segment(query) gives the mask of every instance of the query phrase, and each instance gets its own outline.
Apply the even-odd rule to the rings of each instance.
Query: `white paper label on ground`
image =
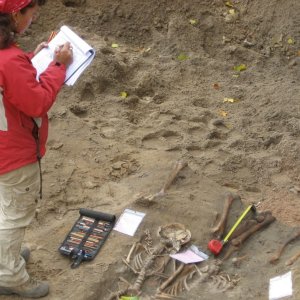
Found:
[[[270,279],[269,290],[269,300],[275,300],[284,298],[292,295],[292,276],[291,271],[287,273]]]
[[[138,227],[142,221],[145,215],[145,213],[134,211],[129,209],[125,209],[121,216],[119,218],[114,228],[114,230],[118,231],[125,234],[132,236],[134,235]]]
[[[174,254],[171,254],[170,256],[175,259],[180,261],[186,264],[193,263],[195,263],[200,262],[204,260],[203,258],[199,256],[189,249],[186,251]]]
[[[196,246],[192,245],[188,248],[188,249],[182,252],[174,254],[171,254],[170,257],[171,257],[182,262],[186,264],[200,262],[205,260],[208,259],[208,256],[204,253],[200,251],[199,250]]]

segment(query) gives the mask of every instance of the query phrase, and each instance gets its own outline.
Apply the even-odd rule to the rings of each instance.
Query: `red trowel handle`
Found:
[[[219,254],[221,251],[223,247],[223,243],[219,240],[218,240],[212,239],[214,240],[209,241],[208,246],[209,250],[215,255],[219,255]]]

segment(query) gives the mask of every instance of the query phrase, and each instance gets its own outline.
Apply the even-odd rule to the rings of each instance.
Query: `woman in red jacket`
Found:
[[[32,55],[28,55],[17,46],[14,40],[14,35],[23,32],[28,28],[38,12],[39,7],[44,4],[46,0],[0,0],[0,295],[18,294],[23,297],[37,298],[45,296],[48,292],[49,288],[47,283],[31,279],[26,271],[25,252],[21,253],[21,245],[24,237],[25,229],[30,223],[34,217],[38,195],[41,191],[41,181],[39,163],[40,158],[45,154],[45,147],[48,131],[48,122],[47,113],[53,104],[57,95],[65,80],[66,69],[72,61],[72,51],[69,42],[62,46],[55,54],[54,60],[43,74],[36,81],[36,71],[31,62]],[[47,45],[42,43],[34,53]]]

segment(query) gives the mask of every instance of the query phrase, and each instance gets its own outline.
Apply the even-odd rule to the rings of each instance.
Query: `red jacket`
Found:
[[[29,56],[16,46],[12,46],[8,48],[0,50],[0,175],[37,161],[37,146],[34,138],[32,132],[34,128],[33,118],[38,118],[40,143],[40,153],[42,157],[45,153],[45,146],[48,134],[48,120],[47,113],[53,104],[58,93],[64,82],[66,73],[66,69],[64,65],[57,66],[52,62],[45,72],[40,75],[40,83],[36,79],[36,71],[32,64]]]

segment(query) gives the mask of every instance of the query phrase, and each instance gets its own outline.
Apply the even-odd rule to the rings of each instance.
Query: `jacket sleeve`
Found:
[[[36,71],[30,60],[25,54],[21,53],[12,57],[9,61],[9,67],[5,67],[5,91],[6,99],[9,101],[21,111],[31,117],[41,117],[47,113],[53,104],[58,93],[64,82],[66,74],[66,67],[63,65],[57,66],[52,62],[46,70],[45,72],[40,75],[40,81],[36,81]]]
[[[26,53],[28,58],[31,60],[34,56],[34,51],[30,52],[28,52]]]

